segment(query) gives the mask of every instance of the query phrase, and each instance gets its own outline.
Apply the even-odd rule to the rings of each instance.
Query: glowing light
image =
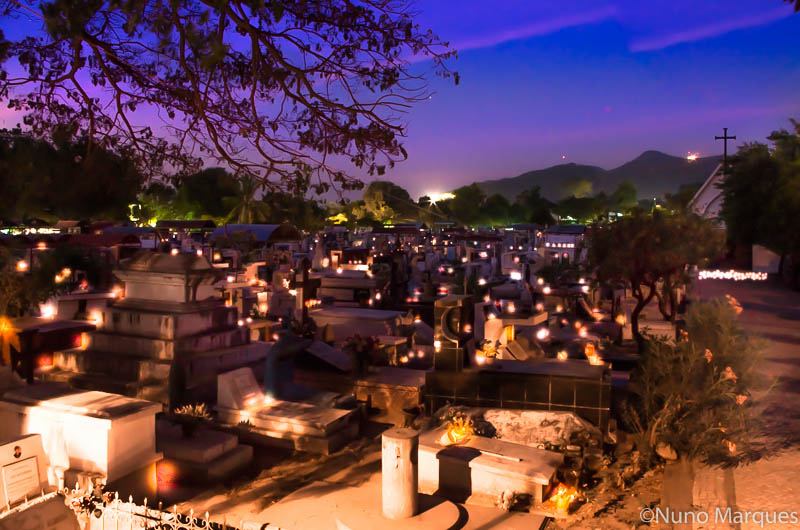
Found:
[[[555,493],[547,502],[554,505],[559,512],[566,513],[572,503],[577,497],[577,491],[573,488],[569,488],[562,484],[560,484]]]
[[[40,242],[38,243],[37,244],[37,249],[42,250],[47,249],[47,244],[44,242]]]
[[[408,356],[403,356],[400,358],[400,362],[404,364],[408,363],[409,360]]]
[[[589,286],[587,285],[583,285],[581,288],[581,289],[584,293],[588,293],[589,291]]]
[[[460,418],[456,418],[447,429],[438,442],[441,445],[447,446],[462,443],[469,439],[473,433],[473,428],[469,420],[464,420]]]
[[[338,274],[342,274],[343,270],[344,269],[340,266],[336,269],[336,273]]]
[[[544,279],[542,278],[538,278],[537,280],[537,284],[540,285],[544,285]]]
[[[513,280],[518,281],[522,279],[522,275],[520,272],[516,271],[512,272],[511,272],[510,276],[511,280]]]
[[[488,253],[484,251],[483,251],[479,253],[480,257],[484,259],[488,258]]]
[[[203,256],[203,252],[202,249],[197,249],[196,251],[196,255],[199,257],[201,257]]]
[[[240,319],[237,321],[237,325],[240,327],[244,326],[245,323],[244,320]]]
[[[690,162],[696,161],[699,156],[699,153],[695,153],[689,152],[686,157],[686,159]]]
[[[430,192],[426,194],[430,199],[431,204],[435,204],[440,201],[454,199],[455,195],[451,193],[447,192],[442,193],[436,192]]]
[[[468,262],[468,258],[465,256],[461,258],[461,262],[463,263],[467,263]]]
[[[251,317],[248,317],[244,320],[246,320],[246,323],[250,324],[251,322],[252,324],[253,320]]]
[[[717,270],[704,270],[699,272],[698,277],[699,280],[714,279],[719,279],[739,281],[764,281],[768,279],[768,272],[736,271],[732,269],[727,271]]]
[[[563,306],[559,304],[557,305],[556,306],[556,312],[558,313],[563,312]]]
[[[414,323],[418,324],[422,322],[420,317],[417,314],[414,319]]]
[[[295,289],[291,289],[287,292],[292,296],[297,296],[297,290]]]
[[[434,345],[434,349],[436,352],[440,352],[441,350],[441,341],[437,340],[435,340],[433,344]]]
[[[16,270],[20,272],[25,272],[28,268],[28,264],[25,260],[21,260],[17,262],[16,266]]]
[[[448,275],[449,274],[453,274],[454,272],[454,271],[453,267],[449,267],[447,270]]]
[[[54,282],[57,283],[61,283],[63,280],[64,279],[62,275],[60,274],[56,274],[54,278]]]
[[[99,327],[102,325],[103,315],[100,311],[91,311],[89,315],[89,321],[93,323],[95,326]]]
[[[551,294],[552,291],[550,287],[549,286],[545,286],[542,291],[543,293],[543,294],[547,295]]]
[[[472,331],[472,327],[469,323],[465,323],[467,324],[464,324],[464,332],[467,333],[471,333]]]
[[[40,313],[42,318],[51,319],[55,318],[56,314],[56,307],[52,304],[45,304],[40,307]]]
[[[566,360],[568,359],[568,355],[566,350],[562,350],[557,353],[557,358],[560,360]]]
[[[477,353],[475,358],[476,362],[478,365],[482,365],[486,362],[487,358],[485,354],[478,352],[480,353]]]
[[[516,309],[515,305],[513,302],[509,302],[507,306],[507,312],[510,313],[515,313]]]
[[[72,272],[70,268],[64,268],[61,273],[64,278],[68,278],[71,276]]]
[[[486,285],[487,282],[486,281],[484,278],[480,278],[478,281],[478,283],[481,287],[482,286]]]
[[[489,313],[487,317],[489,321],[490,320],[494,320],[496,317],[497,316],[493,313]]]
[[[619,324],[624,326],[626,323],[626,317],[624,314],[620,314],[616,317],[615,321]]]
[[[579,330],[579,332],[578,333],[580,337],[585,338],[588,334],[587,328],[583,327]]]
[[[226,279],[228,283],[233,283],[235,280],[235,276],[231,275],[228,275]]]
[[[549,330],[546,328],[542,328],[537,331],[536,336],[538,340],[545,340],[549,335]]]
[[[541,303],[537,303],[535,307],[536,311],[538,312],[542,312],[544,309],[544,305]]]
[[[485,303],[489,303],[491,301],[490,294],[489,296],[488,294],[484,296],[483,300]]]
[[[216,261],[220,261],[222,258],[220,253],[214,253],[213,256],[213,260]]]
[[[425,356],[425,352],[423,350],[419,350],[417,353],[418,358],[424,358]]]
[[[172,248],[170,254],[171,252],[171,255],[175,256],[179,254],[179,249],[177,248]]]

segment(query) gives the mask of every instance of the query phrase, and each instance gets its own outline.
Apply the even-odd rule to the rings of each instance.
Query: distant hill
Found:
[[[513,201],[518,194],[537,185],[541,187],[542,195],[554,202],[564,197],[562,182],[570,178],[580,178],[592,181],[594,194],[601,191],[612,193],[621,181],[629,180],[636,185],[639,198],[654,197],[661,197],[666,193],[675,193],[681,185],[704,182],[720,162],[722,157],[718,156],[699,158],[693,161],[651,150],[643,153],[637,158],[611,170],[606,170],[600,167],[571,163],[558,165],[543,169],[530,171],[514,177],[495,180],[482,181],[477,183],[487,194],[498,193]]]

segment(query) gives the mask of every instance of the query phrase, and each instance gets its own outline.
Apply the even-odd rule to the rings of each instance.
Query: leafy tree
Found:
[[[145,179],[137,169],[131,153],[124,149],[109,149],[96,146],[89,150],[87,137],[74,137],[65,133],[55,136],[52,142],[32,137],[18,130],[0,131],[0,177],[4,191],[4,205],[0,206],[0,216],[23,218],[37,217],[51,222],[60,219],[126,219],[130,206],[134,201]]]
[[[199,172],[176,179],[177,183],[177,195],[174,202],[175,208],[182,218],[188,219],[215,218],[219,219],[224,218],[230,213],[230,203],[240,195],[241,189],[236,177],[222,168],[217,167],[205,169]]]
[[[383,222],[388,221],[411,220],[416,219],[416,211],[415,204],[406,190],[392,182],[382,181],[373,181],[368,185],[363,194],[363,200],[367,209],[375,220]]]
[[[561,217],[569,217],[580,222],[589,222],[599,215],[605,209],[603,202],[599,201],[593,197],[580,197],[570,196],[558,202],[552,210]]]
[[[638,204],[637,197],[637,190],[635,184],[629,180],[621,181],[611,196],[611,207],[615,209],[618,212],[626,212],[635,208]]]
[[[536,186],[519,194],[516,199],[515,204],[523,221],[548,226],[554,223],[551,211],[553,204],[545,198],[541,196],[541,191],[540,186]]]
[[[263,202],[267,205],[269,214],[268,219],[269,223],[278,224],[287,222],[302,230],[310,232],[321,229],[324,225],[329,214],[326,209],[315,200],[282,192],[271,192],[264,195]]]
[[[486,197],[482,189],[475,183],[467,186],[463,186],[453,191],[454,198],[439,202],[437,205],[448,215],[461,224],[468,226],[476,224],[478,221],[479,210]]]
[[[593,183],[586,179],[578,177],[568,177],[562,181],[561,186],[563,194],[563,197],[587,198],[591,196],[593,191]]]
[[[589,230],[587,252],[588,263],[602,283],[624,282],[629,285],[637,303],[630,316],[633,334],[641,350],[645,341],[639,330],[639,314],[656,296],[665,296],[656,289],[660,281],[665,283],[674,301],[674,289],[688,280],[684,271],[686,265],[701,264],[721,252],[723,235],[712,222],[694,215],[671,214],[657,210],[650,214],[637,209],[631,215],[623,217],[613,222],[593,225]]]
[[[443,64],[454,53],[432,33],[416,25],[410,5],[396,0],[319,0],[279,0],[88,2],[18,0],[1,4],[5,17],[41,17],[43,31],[3,45],[1,54],[20,64],[23,74],[0,76],[0,95],[12,108],[26,112],[24,121],[34,135],[45,138],[60,126],[90,139],[87,147],[115,145],[134,151],[139,170],[151,178],[174,168],[184,175],[197,171],[200,157],[210,158],[236,172],[259,178],[268,190],[284,190],[303,195],[311,185],[320,194],[330,188],[355,189],[361,183],[330,163],[334,158],[376,175],[407,156],[400,140],[406,130],[398,114],[429,95],[423,76],[410,69],[410,59],[425,56],[438,76],[459,78]],[[145,124],[139,111],[158,116],[160,122]]]
[[[511,205],[507,199],[502,195],[498,194],[493,194],[485,199],[479,210],[478,217],[482,224],[489,226],[504,226],[508,225],[512,215],[512,210]]]
[[[691,184],[684,184],[679,187],[678,191],[674,194],[669,193],[665,194],[665,206],[666,208],[676,212],[685,212],[691,200],[699,190],[703,183],[695,183]]]
[[[791,119],[794,131],[790,132],[784,130],[774,131],[768,138],[775,146],[771,149],[768,145],[760,143],[744,144],[730,161],[729,171],[721,186],[724,200],[721,215],[726,224],[731,241],[746,245],[761,244],[781,255],[781,270],[787,257],[792,257],[797,268],[792,275],[796,282],[800,277],[800,240],[797,236],[797,224],[800,217],[800,122]]]
[[[141,192],[137,197],[137,204],[132,213],[138,223],[142,224],[149,223],[162,219],[182,219],[182,214],[178,210],[176,206],[177,192],[174,187],[155,180]]]
[[[256,198],[257,186],[257,182],[251,176],[244,176],[238,181],[239,190],[236,197],[227,199],[228,204],[234,204],[225,221],[241,224],[263,223],[270,218],[270,210],[268,205],[264,202]]]

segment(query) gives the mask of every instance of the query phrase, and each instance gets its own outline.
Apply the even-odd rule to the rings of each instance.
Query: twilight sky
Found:
[[[788,127],[788,117],[800,118],[800,51],[796,45],[800,29],[800,14],[793,15],[791,6],[778,0],[614,0],[417,0],[418,21],[459,50],[459,58],[450,65],[462,75],[460,86],[434,77],[430,83],[436,95],[407,114],[409,160],[400,164],[385,177],[405,187],[414,197],[432,191],[445,191],[476,180],[514,176],[525,171],[551,166],[565,161],[615,167],[652,148],[683,157],[689,150],[702,156],[721,153],[723,145],[712,138],[725,126],[742,141],[763,140],[773,128]],[[14,28],[0,19],[0,27],[10,36],[24,29],[14,20]],[[19,120],[1,111],[0,126],[11,126]],[[414,69],[428,70],[430,63],[415,63]]]

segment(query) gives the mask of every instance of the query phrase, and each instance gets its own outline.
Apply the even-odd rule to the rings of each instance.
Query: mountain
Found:
[[[699,158],[693,161],[651,150],[643,153],[636,158],[616,168],[609,170],[594,166],[571,163],[558,165],[543,169],[526,172],[515,177],[476,182],[488,194],[498,193],[513,201],[518,194],[537,185],[541,187],[542,195],[550,200],[557,201],[565,196],[563,184],[565,180],[578,178],[588,180],[593,183],[593,193],[601,192],[612,193],[622,181],[629,180],[636,185],[639,198],[652,197],[661,197],[666,193],[675,193],[681,185],[704,182],[721,161],[721,156]]]

